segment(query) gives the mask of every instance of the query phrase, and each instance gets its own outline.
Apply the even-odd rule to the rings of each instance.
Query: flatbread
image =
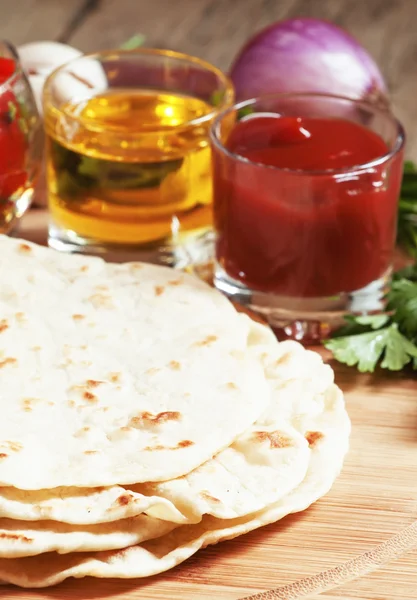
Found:
[[[272,393],[270,405],[253,425],[236,439],[233,444],[190,473],[176,479],[152,484],[146,483],[127,487],[117,486],[106,488],[61,488],[37,491],[24,491],[10,487],[0,488],[0,517],[22,520],[52,519],[78,525],[105,522],[133,516],[145,512],[149,515],[179,523],[197,523],[206,514],[221,518],[234,518],[254,512],[278,500],[302,481],[307,469],[310,451],[305,437],[290,424],[295,419],[296,428],[302,416],[308,418],[323,411],[323,394],[333,382],[333,373],[329,365],[324,365],[319,355],[305,350],[297,343],[287,341],[280,344],[271,344],[265,327],[254,324],[249,347],[260,354],[267,371]]]
[[[260,511],[245,517],[229,520],[222,520],[207,515],[199,524],[179,527],[166,535],[145,543],[118,551],[61,555],[50,553],[28,558],[12,559],[0,559],[0,580],[24,587],[43,587],[56,584],[69,577],[81,578],[85,576],[131,578],[145,577],[165,571],[182,562],[203,547],[226,539],[230,539],[280,519],[291,513],[302,511],[328,492],[342,467],[344,457],[348,449],[350,422],[346,412],[342,395],[337,386],[333,385],[325,392],[322,405],[323,412],[304,420],[303,427],[308,426],[308,430],[303,431],[310,441],[311,459],[305,479],[297,488],[278,502]]]
[[[6,519],[0,519],[0,557],[12,558],[16,557],[37,555],[42,553],[55,551],[61,553],[117,549],[129,546],[164,535],[173,530],[177,525],[171,522],[164,521],[143,515],[110,523],[86,526],[71,525],[54,521],[39,521],[31,522]]]
[[[0,485],[27,490],[39,490],[63,486],[90,487],[168,480],[190,472],[234,441],[237,436],[253,424],[270,402],[270,392],[260,360],[247,350],[251,326],[220,293],[193,277],[170,269],[137,263],[114,265],[97,258],[62,254],[27,242],[0,236],[0,412]]]

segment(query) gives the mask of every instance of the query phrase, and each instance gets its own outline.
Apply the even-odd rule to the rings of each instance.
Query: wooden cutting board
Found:
[[[343,471],[329,494],[304,513],[288,517],[279,522],[236,539],[205,549],[182,565],[164,574],[143,580],[69,580],[56,587],[43,590],[25,590],[9,587],[0,587],[0,598],[7,600],[91,600],[106,598],[113,600],[236,600],[267,589],[276,588],[335,566],[371,549],[414,521],[417,513],[417,378],[411,374],[390,374],[360,375],[355,371],[332,362],[337,382],[345,393],[353,428],[350,449]],[[385,567],[343,586],[313,598],[333,600],[415,600],[417,596],[417,551],[413,551]],[[33,241],[44,242],[46,235],[46,214],[44,210],[33,210],[23,219],[19,234]]]

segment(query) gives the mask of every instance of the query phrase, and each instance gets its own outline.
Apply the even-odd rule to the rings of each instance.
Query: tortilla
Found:
[[[55,551],[61,553],[117,549],[133,545],[166,534],[175,528],[176,524],[143,515],[110,523],[86,526],[71,525],[54,521],[41,521],[31,522],[6,519],[0,519],[0,557],[8,558],[37,555],[42,553]]]
[[[50,490],[24,491],[9,487],[0,488],[0,517],[22,520],[51,519],[79,525],[113,521],[130,517],[145,512],[151,516],[181,524],[199,522],[205,514],[230,519],[257,511],[278,500],[302,481],[307,469],[310,451],[306,439],[290,424],[294,419],[297,428],[302,414],[308,418],[322,412],[323,393],[333,382],[333,372],[329,366],[324,365],[319,355],[305,350],[297,343],[288,341],[280,344],[271,344],[263,327],[254,323],[250,348],[259,354],[268,373],[268,380],[271,390],[271,403],[258,420],[234,441],[230,446],[190,473],[165,482],[136,484],[128,487],[118,486],[103,488],[58,488]],[[297,372],[292,368],[297,363]]]
[[[27,490],[51,489],[62,486],[93,487],[168,480],[186,474],[232,443],[237,436],[253,424],[270,402],[270,393],[263,368],[258,358],[247,350],[251,326],[220,293],[190,275],[142,263],[109,264],[99,258],[67,255],[23,241],[0,236],[0,390],[0,485]]]
[[[181,526],[164,536],[141,544],[117,551],[61,555],[49,553],[33,557],[13,559],[0,559],[0,580],[24,587],[42,587],[54,585],[69,577],[81,578],[87,576],[102,577],[135,578],[150,576],[167,570],[179,564],[203,547],[226,539],[230,539],[280,519],[291,513],[302,511],[328,492],[342,467],[344,457],[348,449],[350,422],[346,412],[342,395],[338,387],[333,385],[325,392],[323,400],[323,412],[304,421],[309,428],[304,433],[310,441],[311,458],[305,479],[296,489],[279,501],[262,510],[247,516],[229,520],[207,516],[198,524]]]

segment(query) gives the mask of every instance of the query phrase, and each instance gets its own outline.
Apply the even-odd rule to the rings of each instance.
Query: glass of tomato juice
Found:
[[[319,94],[294,94],[269,95],[244,101],[223,112],[213,123],[211,138],[213,159],[215,247],[215,285],[232,299],[261,314],[280,337],[288,337],[309,343],[322,339],[342,323],[345,314],[375,312],[383,308],[396,236],[397,208],[402,176],[405,135],[402,127],[389,110],[349,98]]]

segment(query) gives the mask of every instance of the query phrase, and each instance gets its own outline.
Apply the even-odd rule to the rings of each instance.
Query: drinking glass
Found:
[[[0,41],[0,233],[5,234],[9,233],[30,206],[42,158],[42,145],[43,139],[42,128],[35,101],[30,85],[23,71],[16,51],[10,43],[5,41]]]
[[[212,120],[219,112],[232,105],[234,97],[233,88],[227,76],[210,64],[194,57],[166,50],[140,49],[132,51],[108,51],[76,58],[55,71],[45,83],[44,108],[47,143],[47,173],[50,216],[49,245],[59,250],[93,253],[113,252],[119,256],[178,266],[193,244],[193,240],[210,228],[212,223],[212,188],[209,131]]]
[[[308,342],[323,338],[343,321],[343,315],[350,313],[366,313],[381,310],[391,270],[391,263],[396,234],[397,208],[403,170],[404,131],[390,112],[360,101],[341,97],[316,94],[279,94],[266,96],[242,102],[223,112],[214,122],[211,134],[214,172],[215,286],[230,297],[262,315],[281,337],[290,337]],[[351,168],[318,170],[280,168],[254,162],[227,149],[227,141],[240,119],[257,118],[261,113],[276,116],[328,118],[329,128],[326,134],[331,136],[333,119],[344,119],[361,125],[379,135],[388,147],[386,153],[372,161]]]

